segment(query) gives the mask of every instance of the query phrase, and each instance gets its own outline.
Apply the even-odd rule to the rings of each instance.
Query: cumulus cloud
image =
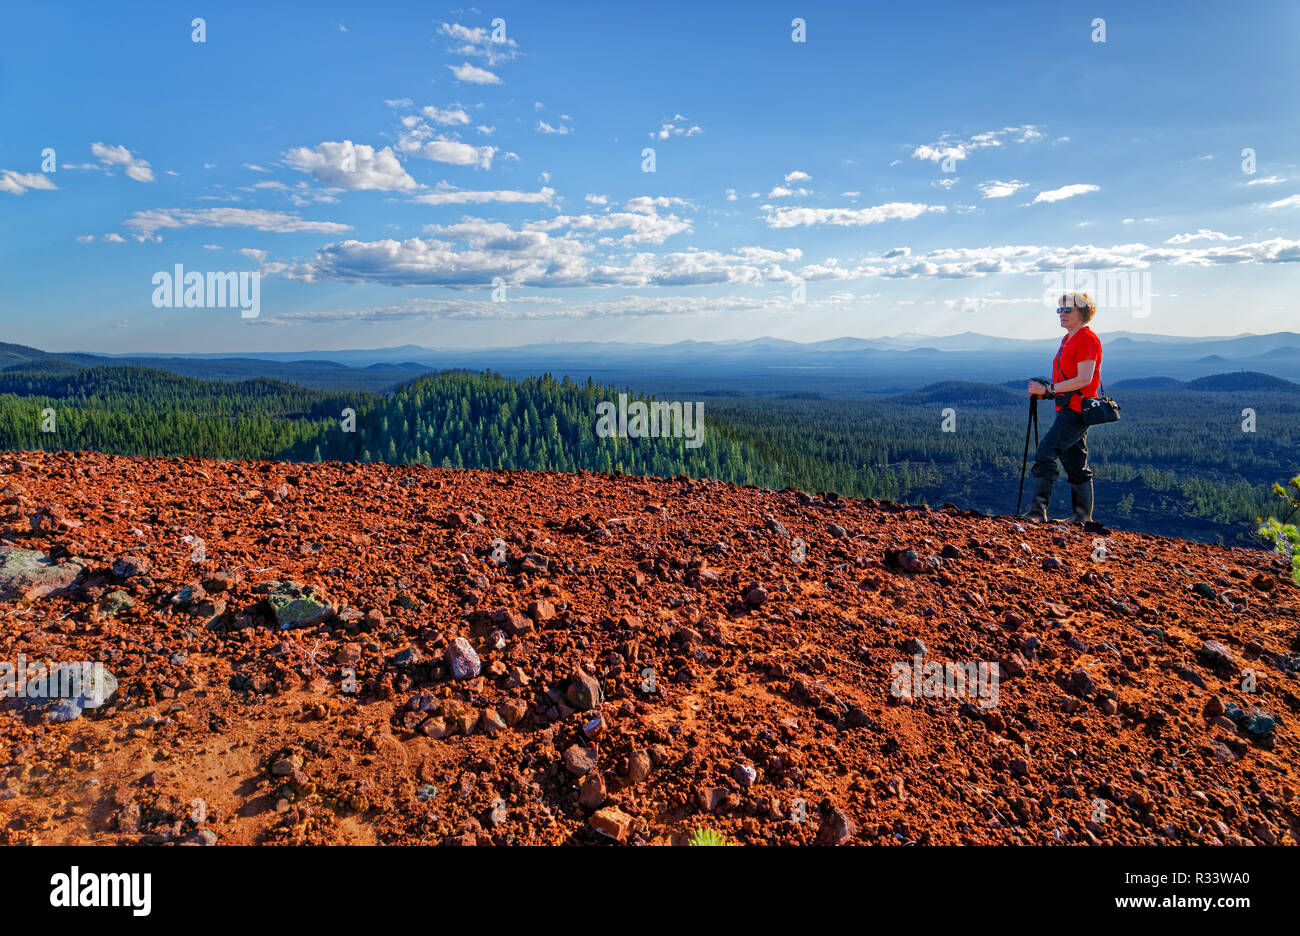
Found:
[[[366,242],[351,240],[325,245],[309,260],[284,265],[287,276],[304,281],[340,280],[403,286],[446,286],[456,288],[483,288],[499,276],[511,285],[538,287],[611,286],[637,287],[715,285],[756,285],[765,282],[792,282],[796,277],[786,266],[802,257],[798,249],[776,251],[750,246],[727,252],[690,249],[666,254],[638,252],[611,258],[595,256],[592,246],[570,232],[559,237],[535,224],[516,230],[505,223],[465,217],[457,224],[426,226],[427,237]],[[565,227],[581,227],[584,219],[565,219]]]
[[[119,233],[107,233],[102,236],[102,241],[110,243],[125,243],[125,239]]]
[[[554,188],[544,187],[536,192],[505,190],[482,191],[462,190],[441,184],[436,191],[415,196],[413,200],[420,203],[430,205],[496,203],[550,204],[555,194]]]
[[[494,65],[516,58],[519,54],[517,43],[503,34],[494,42],[492,30],[482,27],[468,27],[458,23],[444,23],[439,26],[438,33],[453,41],[447,50],[455,55],[480,58],[488,65]]]
[[[653,139],[665,140],[675,137],[689,137],[703,133],[701,127],[693,124],[687,126],[687,117],[677,113],[672,119],[662,121],[660,127],[648,135]]]
[[[1225,241],[1232,241],[1241,240],[1241,236],[1231,236],[1205,228],[1202,228],[1195,232],[1176,235],[1166,240],[1166,244],[1183,244],[1200,240]]]
[[[810,181],[812,177],[808,173],[798,170],[794,170],[784,176],[784,181],[788,183],[793,182]]]
[[[477,168],[490,169],[498,148],[490,146],[476,146],[465,143],[441,131],[437,131],[420,117],[409,115],[402,119],[403,130],[399,134],[397,148],[402,153],[449,164],[473,166]]]
[[[286,164],[311,175],[316,181],[350,190],[377,190],[381,191],[410,190],[417,187],[416,182],[404,169],[391,149],[387,146],[378,151],[368,144],[354,144],[347,140],[340,142],[323,142],[312,148],[300,147],[290,150],[284,157]]]
[[[455,78],[459,81],[476,84],[502,84],[502,79],[490,71],[477,67],[467,62],[457,66],[450,65],[446,67],[452,71]]]
[[[21,173],[10,170],[0,170],[0,192],[16,195],[23,195],[29,190],[39,190],[54,191],[58,189],[45,173]]]
[[[911,154],[913,158],[938,163],[950,158],[954,162],[964,160],[973,152],[981,149],[1001,147],[1008,141],[1020,143],[1033,143],[1042,139],[1042,132],[1034,125],[1029,124],[1017,127],[1005,127],[1000,130],[986,131],[963,139],[946,132],[933,143],[914,146]]]
[[[1029,183],[1022,182],[1018,180],[1004,181],[992,180],[977,184],[977,188],[982,193],[982,197],[987,199],[1008,197],[1021,189],[1028,187]]]
[[[129,178],[144,183],[155,181],[150,163],[136,156],[126,147],[119,145],[108,145],[102,142],[96,142],[91,145],[92,153],[106,169],[121,167]],[[69,166],[66,168],[94,168],[85,164],[77,166]]]
[[[976,248],[941,248],[918,254],[902,253],[897,249],[875,257],[866,257],[851,277],[878,276],[886,278],[957,278],[980,277],[997,274],[1035,274],[1058,273],[1068,266],[1080,271],[1139,270],[1162,264],[1177,266],[1209,266],[1242,263],[1259,263],[1263,264],[1300,262],[1300,240],[1277,239],[1229,246],[1195,247],[1154,247],[1139,243],[1102,247],[1091,245],[1056,247],[1032,245],[1007,245]]]
[[[514,285],[545,286],[577,286],[586,283],[586,269],[582,254],[585,248],[574,240],[551,237],[543,232],[516,232],[503,223],[469,219],[459,224],[430,227],[431,232],[442,236],[366,242],[349,240],[320,247],[314,258],[296,267],[289,276],[309,282],[331,279],[397,285],[484,287],[499,277]]]
[[[558,126],[553,126],[545,121],[538,121],[535,130],[545,134],[558,134],[562,135],[571,133],[572,127],[562,124]]]
[[[892,202],[877,206],[859,209],[837,208],[785,208],[768,211],[766,221],[769,227],[778,228],[824,224],[840,226],[860,226],[892,220],[908,220],[929,212],[945,212],[945,206],[916,203]]]
[[[692,231],[691,223],[670,212],[661,215],[658,209],[686,203],[680,199],[642,196],[627,201],[621,211],[607,211],[601,214],[561,215],[549,220],[529,222],[524,225],[524,230],[551,231],[566,228],[571,230],[605,234],[622,230],[630,232],[610,241],[628,245],[642,243],[661,243],[671,236]]]
[[[468,113],[459,106],[453,105],[446,108],[439,108],[435,106],[427,106],[421,109],[421,113],[425,118],[437,124],[444,125],[462,125],[469,124],[471,119]]]
[[[1032,204],[1043,203],[1051,203],[1070,198],[1075,196],[1100,190],[1100,186],[1092,184],[1071,184],[1057,189],[1041,191],[1034,198]]]
[[[204,209],[155,209],[138,211],[124,223],[142,239],[154,236],[161,230],[195,226],[218,227],[246,227],[266,232],[283,233],[309,232],[314,233],[341,233],[352,229],[349,225],[332,222],[308,221],[288,213],[256,209],[228,208]]]

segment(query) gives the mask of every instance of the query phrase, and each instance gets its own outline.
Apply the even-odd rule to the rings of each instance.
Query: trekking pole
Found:
[[[1032,429],[1036,446],[1038,442],[1038,434],[1037,407],[1038,397],[1032,396],[1030,400],[1030,404],[1021,474],[1020,479],[1020,486],[1015,514],[1019,517],[1023,496],[1024,483],[1026,476],[1030,433]]]

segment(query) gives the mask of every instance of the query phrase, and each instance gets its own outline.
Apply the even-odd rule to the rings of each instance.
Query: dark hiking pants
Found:
[[[1083,484],[1092,479],[1092,472],[1087,463],[1087,426],[1083,423],[1081,415],[1068,408],[1057,410],[1055,421],[1049,431],[1041,440],[1036,452],[1032,475],[1039,478],[1055,479],[1057,475],[1056,462],[1059,458],[1070,484]]]

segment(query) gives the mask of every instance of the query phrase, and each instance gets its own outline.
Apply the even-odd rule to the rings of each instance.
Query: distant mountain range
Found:
[[[384,390],[426,372],[446,369],[493,370],[510,377],[528,377],[546,372],[649,391],[705,394],[735,391],[777,395],[804,392],[839,394],[908,392],[939,380],[1003,384],[1049,372],[1060,337],[1033,340],[1009,339],[969,332],[939,337],[909,334],[871,339],[848,337],[805,343],[769,337],[743,341],[683,341],[671,344],[611,342],[553,342],[494,349],[442,350],[410,345],[366,350],[108,355],[85,352],[51,353],[19,345],[0,344],[0,368],[39,362],[43,367],[136,364],[207,379],[237,380],[265,376],[330,390]],[[1300,333],[1197,338],[1114,332],[1103,334],[1103,378],[1113,389],[1130,380],[1172,380],[1168,387],[1233,370],[1261,373],[1293,387],[1300,378]]]

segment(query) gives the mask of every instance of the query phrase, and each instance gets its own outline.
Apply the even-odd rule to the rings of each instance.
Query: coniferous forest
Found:
[[[601,438],[595,432],[597,403],[634,391],[545,375],[516,381],[490,373],[447,372],[418,378],[386,394],[311,390],[278,380],[206,381],[137,366],[74,367],[61,362],[34,362],[0,372],[0,449],[93,450],[117,454],[253,459],[378,461],[452,468],[520,469],[706,477],[734,483],[799,489],[938,506],[945,502],[998,514],[1013,512],[1026,430],[1027,402],[1018,391],[986,384],[938,383],[906,395],[822,398],[819,394],[686,396],[704,404],[704,444],[692,449],[684,438]],[[1255,518],[1283,515],[1271,485],[1294,475],[1300,443],[1300,395],[1282,392],[1194,392],[1130,389],[1123,394],[1123,420],[1090,433],[1099,517],[1114,526],[1202,540],[1257,545]],[[1051,426],[1050,405],[1040,410],[1041,431]],[[1248,432],[1242,414],[1248,407],[1254,417]],[[1068,501],[1063,479],[1056,495]]]

